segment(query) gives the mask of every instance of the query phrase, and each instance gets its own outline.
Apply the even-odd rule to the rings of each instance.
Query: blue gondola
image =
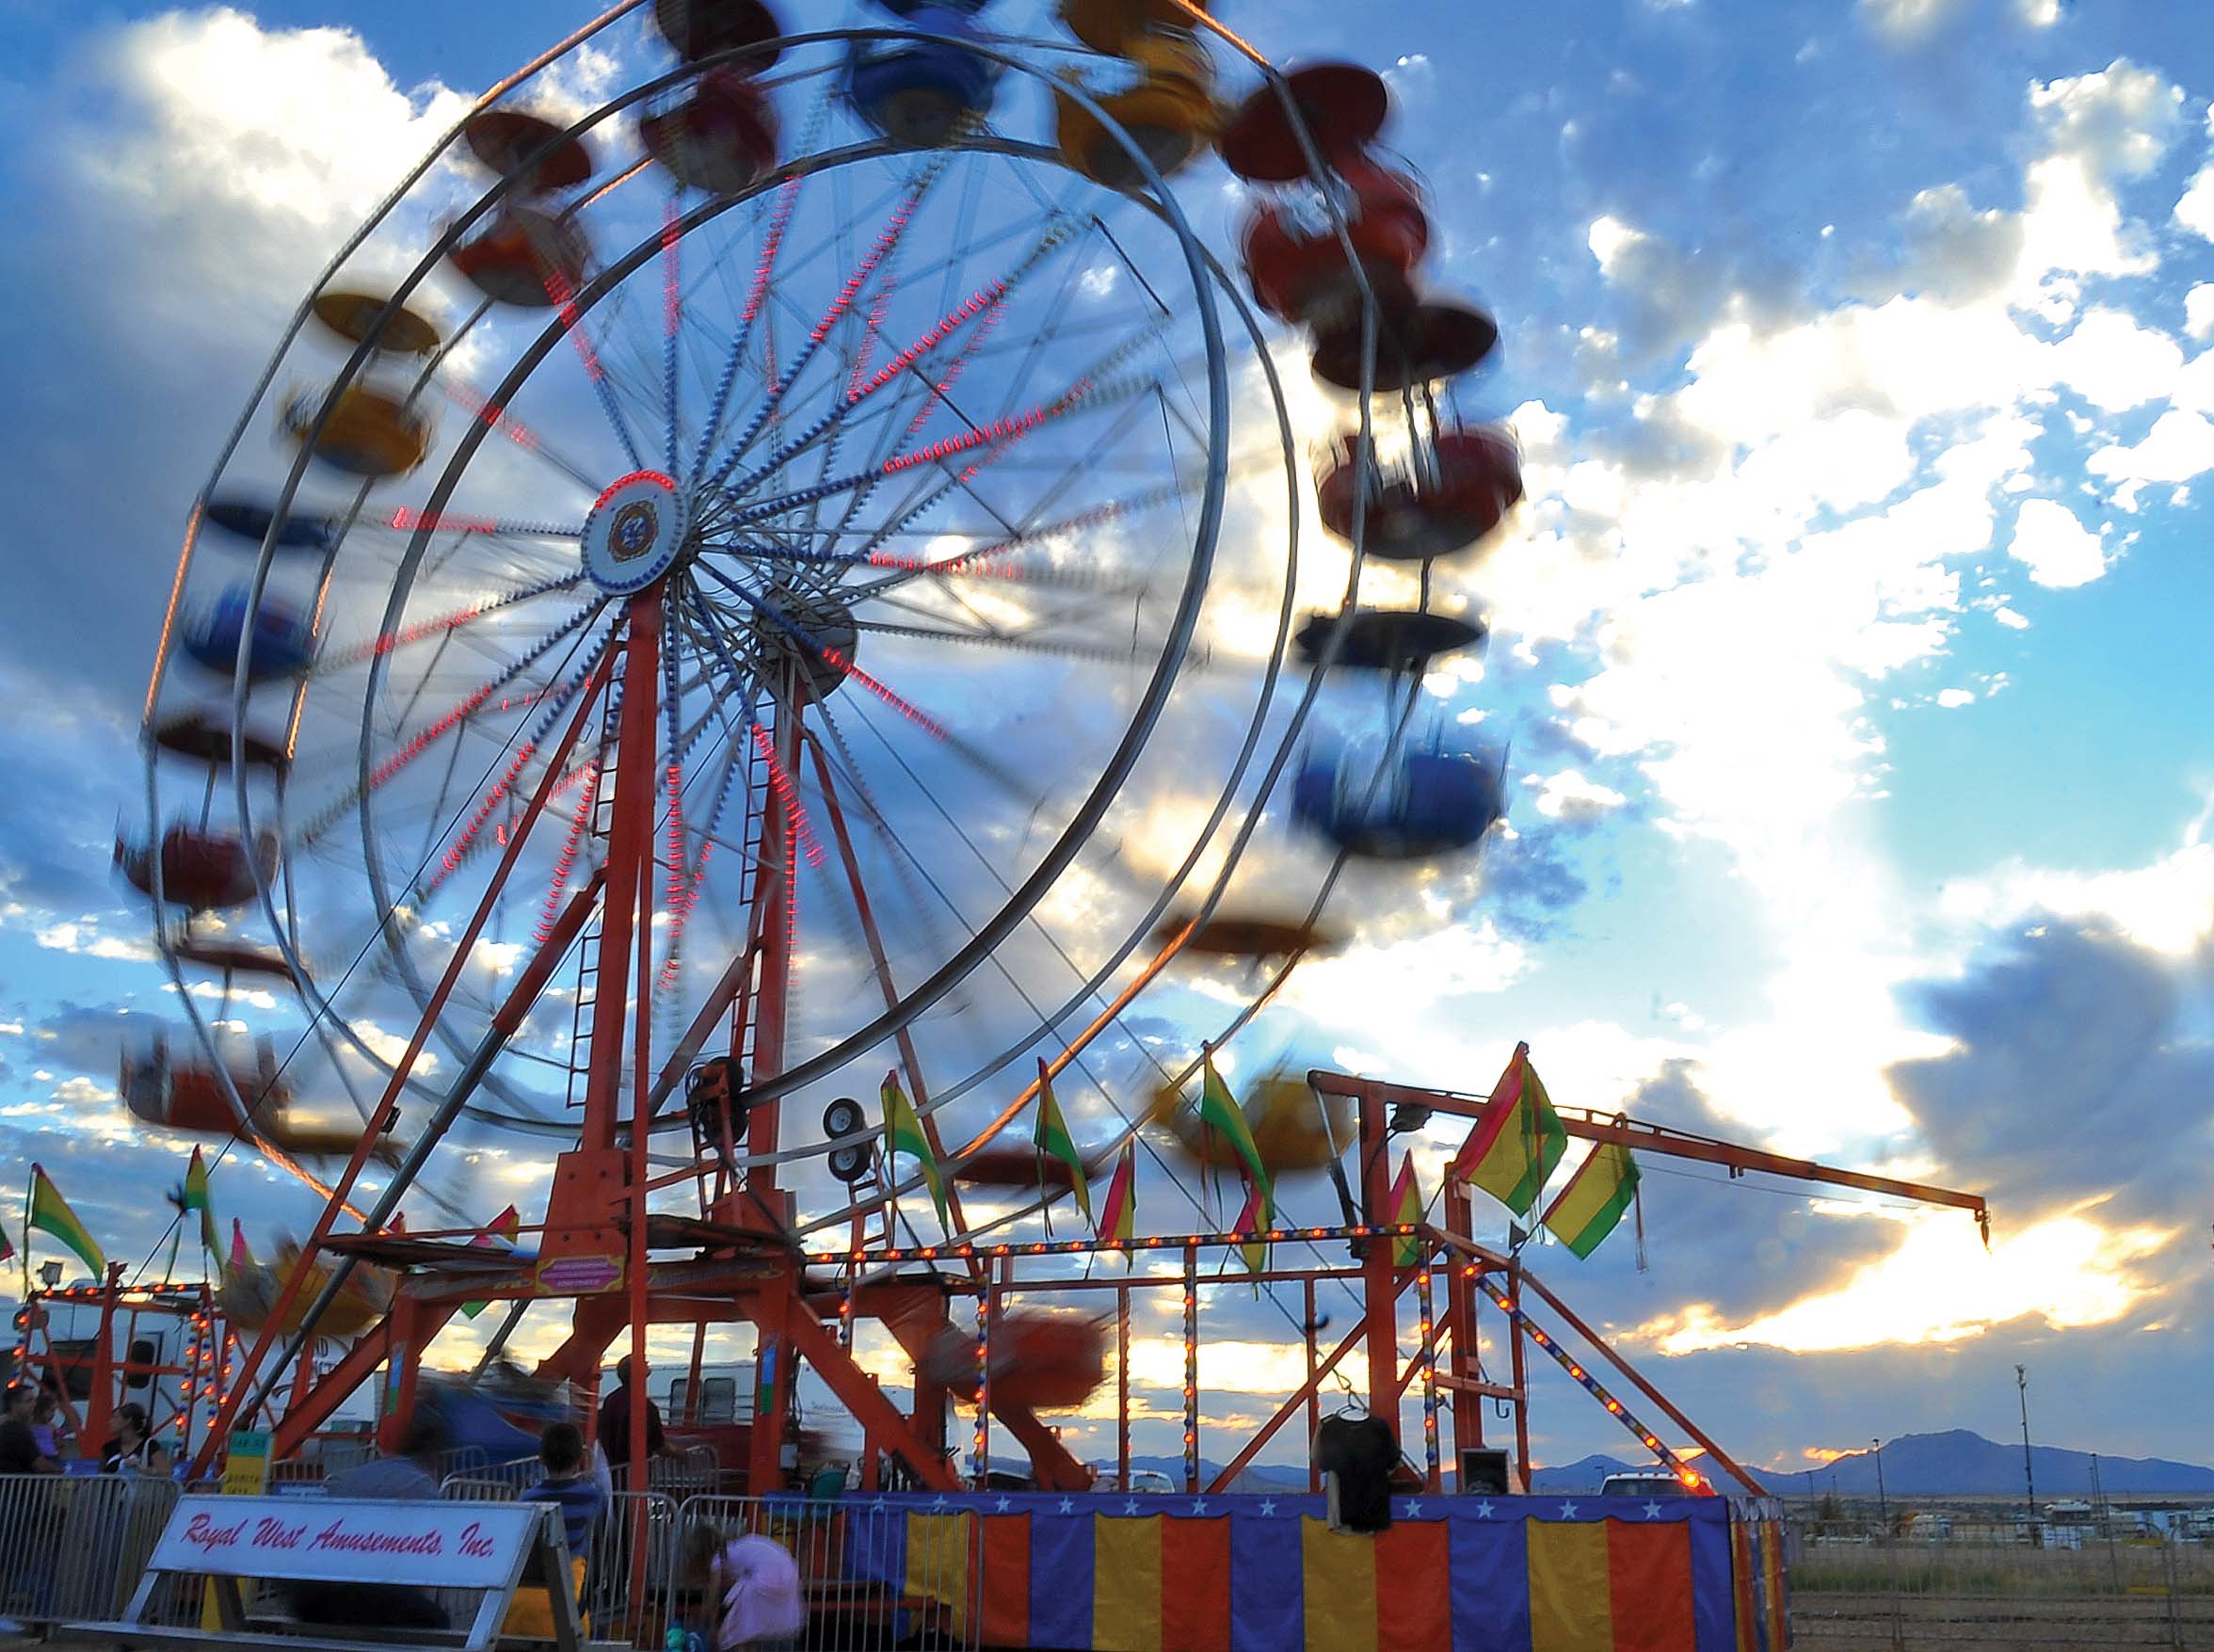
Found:
[[[306,618],[284,604],[265,600],[252,617],[252,648],[248,679],[257,683],[295,676],[306,669],[313,656],[313,634]],[[249,614],[249,587],[242,584],[227,588],[209,610],[186,622],[181,634],[180,642],[189,657],[210,669],[229,676],[235,671]]]
[[[888,4],[906,26],[934,39],[855,41],[848,57],[846,89],[853,106],[865,120],[900,145],[921,148],[939,147],[953,140],[970,122],[988,113],[1000,65],[966,47],[985,37],[970,17],[976,6]]]
[[[277,520],[274,511],[265,505],[237,495],[210,499],[202,510],[205,521],[258,544],[267,537],[271,523]],[[279,550],[327,549],[336,535],[336,524],[329,519],[288,512],[278,530],[274,543]]]
[[[1374,763],[1351,760],[1338,752],[1311,752],[1294,780],[1292,810],[1294,818],[1349,854],[1369,858],[1412,860],[1475,849],[1504,815],[1504,753],[1450,750],[1435,738],[1427,746],[1401,752],[1391,769],[1379,777]]]

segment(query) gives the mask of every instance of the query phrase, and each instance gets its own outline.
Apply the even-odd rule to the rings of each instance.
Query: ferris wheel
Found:
[[[985,1161],[1048,1067],[1096,1090],[1115,1147],[1192,1068],[1127,1024],[1181,950],[1277,956],[1229,1014],[1234,1032],[1295,965],[1346,862],[1470,852],[1503,813],[1503,762],[1405,734],[1422,668],[1482,639],[1481,618],[1430,568],[1487,544],[1521,493],[1512,439],[1456,414],[1450,385],[1492,352],[1490,318],[1420,283],[1430,230],[1421,186],[1379,147],[1389,99],[1380,77],[1345,64],[1279,72],[1179,0],[1071,0],[1025,33],[965,5],[893,4],[833,28],[742,0],[631,0],[496,87],[356,233],[303,303],[191,514],[147,699],[146,831],[117,856],[158,910],[160,945],[195,1033],[126,1059],[125,1098],[150,1123],[245,1140],[324,1191],[335,1146],[354,1151],[332,1214],[371,1156],[395,1166],[370,1227],[416,1197],[466,1227],[524,1183],[634,1153],[626,1196],[662,1215],[893,1243],[887,1158],[857,1150],[858,1096],[892,1069],[948,1170]],[[1382,682],[1387,714],[1355,761],[1308,744],[1309,713]],[[1268,822],[1307,845],[1270,858],[1289,926],[1237,916],[1243,854]],[[1328,404],[1315,505],[1282,369],[1304,354]],[[573,96],[578,53],[612,48],[632,84],[597,104]],[[1035,1208],[987,1187],[955,1241]],[[269,989],[293,999],[249,1054],[235,1034]],[[1391,564],[1384,601],[1362,586],[1364,562]],[[1241,184],[1228,210],[1211,148]]]

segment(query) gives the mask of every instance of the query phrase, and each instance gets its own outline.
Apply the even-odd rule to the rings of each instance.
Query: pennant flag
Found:
[[[1520,1044],[1494,1089],[1483,1121],[1453,1161],[1452,1172],[1487,1192],[1517,1215],[1526,1214],[1538,1200],[1545,1183],[1564,1151],[1566,1132],[1528,1057],[1528,1044]]]
[[[494,1248],[502,1250],[511,1250],[520,1232],[520,1214],[512,1203],[470,1241],[470,1248]],[[489,1305],[485,1300],[461,1304],[460,1311],[466,1319],[473,1320]]]
[[[1396,1224],[1420,1224],[1423,1216],[1424,1203],[1409,1148],[1403,1156],[1403,1163],[1390,1193],[1391,1221]],[[1426,1247],[1419,1234],[1400,1238],[1395,1244],[1394,1265],[1404,1267],[1413,1266],[1421,1261]]]
[[[209,1174],[200,1148],[195,1145],[184,1185],[183,1211],[200,1211],[201,1242],[205,1250],[212,1254],[219,1253],[219,1241],[213,1206]]]
[[[1627,1146],[1606,1141],[1596,1146],[1543,1215],[1544,1223],[1580,1260],[1586,1258],[1613,1230],[1635,1197],[1641,1175]]]
[[[1217,1131],[1240,1157],[1262,1195],[1263,1226],[1273,1224],[1273,1188],[1243,1109],[1238,1105],[1213,1066],[1211,1050],[1203,1051],[1203,1081],[1200,1112],[1201,1124]]]
[[[4,1228],[0,1228],[0,1264],[12,1259],[16,1253],[12,1241]]]
[[[85,1263],[96,1279],[105,1280],[106,1265],[104,1252],[40,1167],[34,1163],[32,1191],[26,1226],[26,1243],[29,1229],[45,1230],[77,1255]]]
[[[1051,1088],[1048,1065],[1042,1056],[1037,1061],[1039,1094],[1035,1146],[1041,1156],[1050,1155],[1067,1163],[1072,1174],[1076,1201],[1086,1221],[1094,1220],[1085,1168]]]
[[[924,1180],[931,1193],[943,1229],[949,1236],[954,1233],[943,1180],[918,1115],[899,1084],[895,1068],[888,1072],[881,1087],[881,1099],[885,1121],[887,1157],[903,1151],[917,1160]]]
[[[1270,1222],[1264,1208],[1263,1191],[1259,1186],[1248,1182],[1247,1197],[1232,1230],[1242,1234],[1257,1234],[1267,1230]],[[1239,1248],[1243,1264],[1250,1275],[1256,1275],[1255,1293],[1259,1294],[1258,1275],[1266,1271],[1270,1247],[1265,1240],[1256,1239],[1242,1243]]]
[[[254,1259],[244,1237],[241,1222],[234,1217],[232,1224],[232,1238],[229,1265],[232,1270],[251,1269],[254,1265]]]
[[[1134,1237],[1134,1142],[1125,1146],[1117,1160],[1096,1227],[1097,1235],[1101,1242],[1128,1246]]]

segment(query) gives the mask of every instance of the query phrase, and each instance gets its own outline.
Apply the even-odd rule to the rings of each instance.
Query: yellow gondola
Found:
[[[1213,97],[1214,72],[1204,45],[1186,29],[1157,28],[1129,40],[1124,56],[1142,76],[1137,86],[1097,98],[1104,113],[1124,128],[1164,177],[1186,166],[1207,148],[1218,125],[1219,112]],[[1065,160],[1077,171],[1113,188],[1134,188],[1144,180],[1124,148],[1097,119],[1066,93],[1056,90],[1056,144]]]
[[[354,291],[329,291],[318,295],[313,301],[313,313],[329,329],[356,344],[369,341],[377,320],[390,301],[389,296]],[[406,355],[422,355],[436,349],[442,341],[437,326],[417,312],[402,306],[375,332],[374,343],[377,349]]]
[[[425,458],[433,434],[429,417],[394,394],[363,383],[354,383],[345,387],[313,444],[313,456],[337,469],[367,477],[394,477],[412,472]],[[281,415],[281,426],[296,441],[306,442],[325,399],[323,393],[304,389],[287,402]]]
[[[1351,1100],[1340,1096],[1318,1097],[1304,1079],[1280,1074],[1256,1081],[1241,1104],[1261,1162],[1272,1176],[1323,1169],[1353,1145],[1356,1131]],[[1202,1169],[1237,1170],[1243,1163],[1227,1142],[1201,1122],[1196,1110],[1177,1086],[1167,1084],[1154,1093],[1147,1121],[1165,1130],[1191,1163]]]

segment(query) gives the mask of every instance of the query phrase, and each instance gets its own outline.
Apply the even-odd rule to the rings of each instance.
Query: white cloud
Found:
[[[1946,709],[1958,709],[1973,703],[1978,698],[1972,690],[1956,687],[1950,687],[1939,691],[1935,697],[1936,705]]]
[[[1625,250],[1646,239],[1645,235],[1611,216],[1601,216],[1590,224],[1587,234],[1587,244],[1603,273],[1611,273]]]
[[[2197,411],[2171,410],[2161,415],[2136,447],[2109,445],[2094,452],[2085,463],[2090,473],[2112,479],[2139,482],[2182,482],[2214,467],[2214,422]]]
[[[2191,286],[2185,298],[2186,330],[2193,339],[2204,341],[2214,334],[2214,282],[2202,282]]]
[[[1962,9],[1963,0],[1859,0],[1859,13],[1883,34],[1904,41],[1918,39]]]
[[[2069,509],[2054,501],[2031,498],[2022,504],[2007,554],[2026,567],[2032,583],[2055,589],[2081,585],[2102,576],[2108,565],[2098,535],[2085,526]]]
[[[2114,309],[2100,307],[2090,310],[2069,336],[2054,349],[2051,365],[2054,377],[2066,382],[2092,402],[2110,411],[2125,410],[2169,394],[2184,363],[2181,350],[2165,334],[2140,326],[2133,318]]]
[[[2094,871],[2033,866],[2015,857],[1983,874],[1949,880],[1941,889],[1937,910],[1950,922],[1983,931],[2046,913],[2071,919],[2107,919],[2136,943],[2179,958],[2191,953],[2214,926],[2214,845],[2206,842],[2206,816],[2199,817],[2175,851],[2140,868]]]
[[[1981,1253],[1974,1225],[1957,1211],[1913,1217],[1903,1242],[1890,1254],[1857,1270],[1846,1283],[1733,1327],[1701,1304],[1648,1323],[1637,1333],[1672,1355],[1718,1347],[1757,1344],[1800,1353],[1838,1351],[1885,1345],[1959,1341],[2016,1318],[2032,1315],[2053,1328],[2099,1325],[2122,1317],[2149,1289],[2130,1268],[2168,1241],[2169,1233],[2142,1227],[2109,1230],[2085,1214],[2070,1213],[1995,1240],[1988,1257]]]
[[[1993,611],[1993,618],[1999,624],[2009,629],[2019,631],[2029,629],[2030,622],[2025,616],[2008,606],[2003,605]]]
[[[2060,14],[2060,0],[2014,0],[2016,13],[2022,22],[2031,27],[2041,28],[2052,26],[2058,21]]]
[[[1589,821],[1620,807],[1627,801],[1624,794],[1587,778],[1573,767],[1544,778],[1533,805],[1539,813],[1555,820]]]

